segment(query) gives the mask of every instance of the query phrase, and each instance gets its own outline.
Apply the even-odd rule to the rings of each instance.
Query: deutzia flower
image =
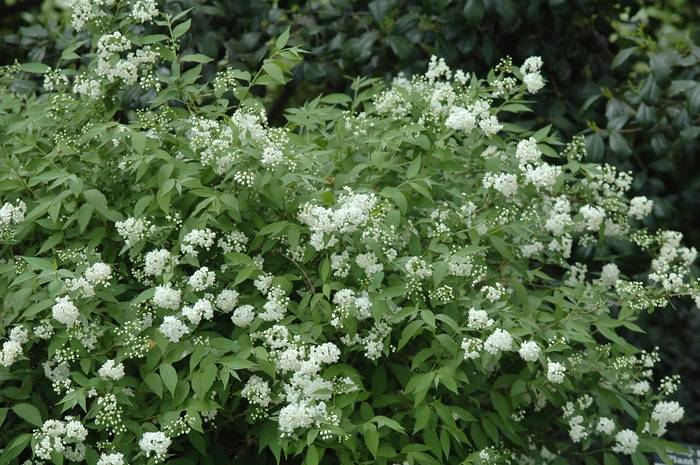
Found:
[[[69,297],[56,297],[56,304],[52,308],[52,314],[53,318],[69,327],[75,326],[77,322],[79,314],[78,310]]]
[[[177,318],[173,316],[165,316],[163,323],[159,326],[159,331],[164,335],[172,342],[179,342],[180,338],[185,334],[189,334],[189,328],[184,324]]]
[[[102,379],[106,381],[110,379],[114,380],[118,380],[122,378],[125,374],[124,370],[124,366],[121,362],[116,366],[114,360],[108,360],[98,371],[98,373]]]
[[[547,375],[547,379],[551,382],[556,384],[560,384],[564,382],[565,376],[566,368],[563,364],[549,360],[548,359]]]
[[[613,433],[615,429],[615,422],[610,419],[605,417],[601,417],[596,427],[596,430],[605,434],[609,435]]]
[[[209,271],[208,267],[202,267],[194,273],[189,279],[188,284],[196,291],[201,291],[206,289],[214,285],[215,281],[215,273]]]
[[[181,297],[181,291],[178,289],[174,289],[171,287],[171,283],[166,283],[164,286],[162,285],[157,286],[152,300],[155,305],[164,308],[175,310],[179,309]]]
[[[124,457],[122,453],[118,453],[108,454],[102,453],[96,465],[124,465]]]
[[[519,353],[522,359],[526,361],[535,362],[539,359],[539,357],[541,350],[537,343],[533,341],[527,341],[522,343],[520,348]]]
[[[171,439],[165,436],[164,432],[145,432],[139,443],[140,448],[145,452],[147,457],[150,457],[152,453],[158,456],[163,456],[166,452],[171,443]]]
[[[492,354],[497,354],[499,350],[508,351],[512,349],[512,344],[513,340],[511,335],[506,331],[499,328],[494,331],[487,339],[484,344],[484,349]]]
[[[639,443],[638,436],[633,430],[626,429],[617,433],[615,437],[617,444],[611,449],[615,452],[629,455],[633,454],[636,450]]]
[[[255,318],[254,307],[250,305],[244,305],[234,310],[231,318],[232,322],[236,325],[242,327],[247,327],[253,320]]]

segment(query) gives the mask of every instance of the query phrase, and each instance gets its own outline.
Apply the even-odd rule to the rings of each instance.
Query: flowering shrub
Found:
[[[263,106],[251,97],[253,86],[285,84],[285,73],[301,54],[280,35],[274,52],[255,76],[233,69],[221,70],[213,83],[199,76],[206,56],[181,53],[178,42],[190,22],[158,14],[156,3],[140,0],[134,4],[74,2],[72,38],[58,70],[27,63],[2,70],[2,273],[4,341],[1,356],[1,463],[41,460],[99,463],[224,463],[240,460],[316,463],[362,463],[617,462],[626,456],[641,464],[652,450],[665,456],[664,431],[683,416],[683,407],[664,398],[678,386],[677,378],[652,379],[657,353],[640,352],[619,335],[620,330],[639,330],[634,322],[641,311],[666,306],[672,296],[700,297],[690,270],[698,252],[682,246],[680,233],[639,228],[653,203],[644,197],[626,198],[633,178],[611,166],[582,163],[585,143],[581,137],[564,146],[545,128],[533,132],[508,122],[507,114],[528,112],[526,96],[543,88],[542,61],[534,56],[518,67],[505,58],[485,79],[449,68],[435,57],[424,76],[397,79],[383,92],[376,81],[356,79],[354,97],[334,93],[289,111],[287,127],[269,128]],[[155,91],[150,109],[133,112],[129,121],[114,120],[121,98],[137,85]],[[624,267],[626,255],[647,254],[648,270]],[[30,73],[44,73],[43,90],[27,91]],[[140,23],[153,21],[164,33],[140,36]]]

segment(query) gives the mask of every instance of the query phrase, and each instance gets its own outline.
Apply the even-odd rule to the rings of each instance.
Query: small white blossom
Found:
[[[185,334],[189,334],[189,328],[177,318],[173,316],[165,316],[163,323],[159,326],[159,331],[164,335],[172,342],[179,342],[180,338]]]
[[[615,437],[617,444],[611,449],[615,452],[629,455],[633,454],[636,450],[639,443],[638,436],[633,430],[626,429],[617,433]]]
[[[487,339],[484,343],[484,349],[492,354],[497,354],[499,350],[504,351],[508,351],[512,350],[512,345],[513,341],[512,337],[508,332],[504,330],[499,328],[494,331]]]
[[[527,341],[522,343],[520,348],[519,353],[522,359],[526,361],[535,362],[539,359],[539,357],[541,350],[537,343],[533,341]]]
[[[114,360],[108,360],[98,371],[98,373],[102,379],[106,381],[110,379],[114,380],[118,380],[122,378],[125,374],[124,370],[124,366],[122,363],[116,364]]]

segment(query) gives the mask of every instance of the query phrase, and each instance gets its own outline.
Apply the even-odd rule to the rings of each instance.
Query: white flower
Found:
[[[650,214],[653,208],[653,201],[648,199],[644,196],[638,196],[631,199],[628,214],[629,218],[634,217],[639,220],[642,220],[646,215]]]
[[[527,86],[528,92],[533,94],[536,93],[544,87],[544,82],[542,77],[540,73],[532,73],[523,75],[523,83]]]
[[[472,307],[469,311],[468,316],[468,327],[475,329],[482,329],[491,325],[494,323],[494,320],[489,318],[487,312],[483,310],[477,310]]]
[[[21,223],[24,219],[27,208],[25,203],[22,201],[18,201],[17,208],[8,202],[4,203],[0,210],[0,226],[8,226],[12,224],[17,224]]]
[[[635,395],[644,395],[645,393],[650,391],[651,387],[648,381],[645,380],[630,384],[629,387]]]
[[[219,295],[216,299],[215,304],[222,312],[229,313],[235,309],[238,301],[239,293],[234,290],[224,289]]]
[[[99,460],[96,465],[124,465],[124,457],[122,453],[118,453],[108,454],[102,453]]]
[[[606,214],[604,209],[600,207],[591,205],[586,205],[581,207],[579,211],[584,217],[587,223],[587,229],[590,231],[597,232],[599,229],[605,218]]]
[[[614,422],[610,419],[605,417],[601,417],[596,427],[596,430],[609,435],[613,433],[616,427]]]
[[[537,141],[532,137],[525,140],[521,140],[518,144],[516,150],[516,156],[520,161],[521,165],[532,163],[537,163],[541,158],[542,153],[537,146]]]
[[[214,285],[215,281],[215,273],[209,271],[208,267],[202,267],[194,273],[189,279],[188,284],[196,291],[201,291],[206,289]]]
[[[465,108],[456,105],[452,107],[450,114],[444,124],[449,128],[462,131],[468,133],[472,131],[476,126],[477,118],[475,114]]]
[[[159,14],[155,0],[138,0],[133,6],[131,15],[137,23],[141,23],[150,21]]]
[[[628,429],[626,429],[617,433],[615,437],[617,444],[611,449],[615,452],[630,455],[634,453],[639,443],[638,437],[635,432]]]
[[[664,426],[668,423],[674,423],[680,421],[684,415],[684,409],[678,402],[674,401],[669,402],[665,401],[660,401],[655,406],[651,417],[658,422],[660,426]]]
[[[500,350],[504,351],[508,351],[512,349],[512,344],[513,340],[511,335],[506,331],[499,328],[494,331],[487,339],[484,344],[484,349],[492,354],[496,354]]]
[[[556,384],[560,384],[564,382],[565,376],[566,368],[563,364],[549,360],[548,359],[548,364],[547,379],[551,382]]]
[[[171,439],[165,436],[164,432],[145,432],[139,443],[140,448],[145,452],[148,458],[151,454],[160,455],[164,455],[171,443]]]
[[[200,323],[202,317],[210,321],[213,317],[213,310],[212,305],[210,301],[206,299],[199,299],[193,307],[185,306],[182,310],[183,316],[187,317],[191,323],[196,325]]]
[[[101,378],[106,381],[110,379],[114,380],[118,380],[122,378],[125,374],[124,370],[124,366],[121,362],[116,366],[114,360],[108,360],[98,371]]]
[[[172,342],[179,342],[180,338],[185,334],[187,334],[190,332],[186,325],[177,318],[173,316],[165,316],[163,323],[159,326],[159,331],[164,335]]]
[[[247,327],[253,320],[255,318],[254,307],[250,305],[244,305],[234,310],[231,318],[232,322],[236,325],[242,327]]]
[[[181,297],[181,291],[178,289],[174,289],[171,287],[171,283],[166,283],[165,286],[161,285],[157,286],[152,300],[155,305],[164,308],[175,310],[179,309]]]
[[[522,343],[519,351],[520,357],[527,361],[534,362],[538,360],[541,350],[537,343],[533,341],[527,341]]]
[[[110,266],[102,262],[98,262],[88,267],[84,273],[85,278],[89,283],[94,285],[99,284],[107,285],[109,280],[111,277],[111,270]]]
[[[56,298],[56,304],[52,308],[52,314],[53,318],[69,327],[73,327],[77,323],[79,312],[77,308],[73,303],[68,296]]]
[[[160,275],[166,272],[172,271],[172,264],[177,261],[171,256],[170,252],[164,249],[154,250],[147,253],[145,258],[144,273],[151,276],[156,275]]]
[[[271,392],[268,382],[256,375],[252,375],[241,392],[241,396],[247,399],[251,404],[255,404],[266,408],[270,403],[272,401],[270,396]]]
[[[610,263],[603,266],[600,279],[601,283],[606,287],[614,285],[619,281],[619,268],[614,263]]]

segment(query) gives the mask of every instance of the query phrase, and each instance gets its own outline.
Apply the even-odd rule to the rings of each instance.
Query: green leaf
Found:
[[[306,450],[306,452],[305,465],[318,465],[319,457],[318,458],[318,453],[316,448],[313,444],[309,444]]]
[[[378,446],[379,442],[379,438],[376,426],[371,423],[367,423],[363,425],[363,432],[364,440],[370,453],[376,458],[377,454]]]
[[[29,62],[31,63],[24,63],[20,65],[20,69],[25,72],[33,73],[38,74],[43,74],[51,70],[51,67],[43,63]]]
[[[209,62],[213,61],[213,58],[207,56],[203,54],[191,54],[182,56],[178,59],[182,62],[208,63]]]
[[[653,54],[650,58],[650,65],[653,77],[659,87],[664,88],[670,84],[670,78],[672,67],[671,57],[667,54]]]
[[[12,407],[13,412],[22,419],[28,423],[35,426],[40,427],[44,424],[43,423],[39,410],[34,406],[28,403],[20,403]]]
[[[413,433],[414,435],[418,432],[422,430],[428,423],[430,419],[431,414],[431,410],[428,404],[421,404],[417,409],[415,414],[416,420],[414,426]]]
[[[146,377],[144,381],[148,386],[158,397],[162,398],[163,394],[163,384],[161,378],[155,373],[149,373]]]
[[[508,260],[512,260],[513,256],[512,253],[511,248],[501,237],[497,236],[489,236],[490,241],[501,255]]]
[[[630,58],[639,47],[637,45],[632,47],[626,48],[619,51],[613,59],[611,65],[611,69],[613,70],[617,67],[621,65]]]
[[[410,164],[406,172],[406,177],[407,179],[411,179],[415,177],[419,172],[421,167],[421,155],[418,155]]]
[[[637,120],[641,127],[647,129],[653,127],[656,123],[656,114],[654,108],[651,107],[642,102],[639,106],[637,110],[636,115]],[[611,147],[612,145],[612,139],[611,141]]]
[[[159,372],[162,379],[163,383],[174,398],[175,395],[175,390],[177,386],[178,380],[177,372],[172,365],[168,363],[163,363],[159,368]]]
[[[188,20],[178,25],[174,28],[173,29],[173,38],[177,38],[181,36],[186,33],[189,29],[191,25],[191,19],[188,19]]]
[[[0,457],[0,465],[7,463],[17,457],[29,444],[33,436],[31,433],[24,433],[15,437],[7,443]]]
[[[262,67],[273,80],[282,85],[284,85],[286,82],[282,69],[276,63],[269,61],[264,63]]]
[[[467,0],[462,11],[462,14],[465,20],[465,23],[469,26],[476,26],[480,24],[484,16],[484,6],[482,0]]]
[[[376,422],[379,427],[386,426],[390,428],[395,431],[405,434],[404,428],[396,421],[391,419],[384,416],[379,415],[374,417],[371,421]]]
[[[132,132],[131,137],[132,144],[133,148],[139,155],[143,155],[145,148],[146,144],[147,136],[145,132]]]
[[[700,111],[700,85],[697,85],[685,94],[687,98],[686,103],[686,109],[690,117],[695,117]]]
[[[609,136],[609,141],[611,149],[617,154],[621,156],[626,159],[628,157],[632,154],[632,150],[629,145],[626,139],[618,132],[611,132]]]
[[[290,28],[288,27],[276,40],[275,44],[278,50],[284,48],[286,45],[288,41],[290,34]]]
[[[605,144],[602,137],[599,133],[595,133],[586,137],[587,144],[586,148],[587,156],[587,161],[594,162],[598,162],[602,160],[604,155],[605,149]]]

